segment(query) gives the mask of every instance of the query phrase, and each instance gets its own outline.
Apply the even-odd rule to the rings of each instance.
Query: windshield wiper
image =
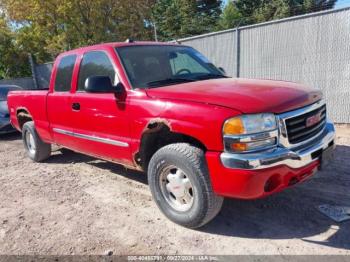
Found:
[[[145,84],[149,87],[154,87],[168,85],[180,83],[191,82],[196,81],[195,79],[183,78],[169,78],[165,79],[153,81],[152,81]]]
[[[228,78],[227,76],[219,74],[204,74],[206,75],[201,75],[196,77],[195,79],[200,80],[216,79],[217,78]]]

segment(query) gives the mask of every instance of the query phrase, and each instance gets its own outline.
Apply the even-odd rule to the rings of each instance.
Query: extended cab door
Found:
[[[79,151],[94,155],[106,159],[110,159],[125,165],[133,165],[131,154],[128,112],[129,110],[128,105],[125,100],[119,101],[114,93],[87,93],[84,88],[85,82],[88,77],[95,76],[109,76],[114,85],[119,82],[116,67],[112,60],[117,58],[114,52],[102,51],[91,51],[84,53],[80,64],[78,78],[77,89],[72,99],[72,105],[76,105],[73,111],[73,125],[76,138],[76,146]]]
[[[57,59],[52,76],[50,90],[47,99],[47,112],[53,139],[58,144],[70,148],[74,148],[74,139],[71,135],[73,131],[73,124],[71,103],[72,95],[71,91],[72,89],[72,80],[75,63],[77,59],[77,55],[73,54],[71,55],[66,55]]]

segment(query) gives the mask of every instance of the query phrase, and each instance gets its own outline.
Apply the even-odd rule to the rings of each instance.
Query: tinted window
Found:
[[[108,57],[104,52],[98,51],[94,51],[92,52],[86,53],[83,58],[80,68],[78,84],[78,88],[79,92],[84,90],[84,85],[87,78],[93,76],[109,76],[113,84],[115,84],[115,73],[114,68],[111,62]]]
[[[76,58],[76,55],[69,55],[71,56],[66,56],[61,59],[57,70],[55,84],[55,91],[60,92],[66,92],[70,90],[71,88],[71,84],[74,66]]]

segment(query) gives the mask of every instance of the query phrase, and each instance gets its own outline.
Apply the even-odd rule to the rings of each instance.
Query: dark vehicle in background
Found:
[[[17,90],[21,90],[23,89],[18,86],[12,85],[0,85],[0,134],[2,134],[16,132],[16,129],[13,128],[10,122],[9,111],[8,112],[7,100],[7,96],[10,90],[11,91]]]

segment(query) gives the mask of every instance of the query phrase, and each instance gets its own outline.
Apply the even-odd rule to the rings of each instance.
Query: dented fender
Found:
[[[241,112],[232,109],[214,105],[194,102],[186,102],[168,101],[166,108],[162,113],[160,117],[168,122],[172,132],[184,134],[192,137],[200,141],[205,146],[207,150],[218,151],[223,151],[222,132],[223,123],[229,118],[241,114]]]
[[[219,106],[193,102],[153,100],[139,100],[137,108],[134,110],[138,110],[138,116],[132,122],[131,129],[134,139],[132,150],[134,154],[139,151],[141,139],[144,134],[158,131],[161,126],[167,126],[171,132],[182,134],[192,137],[199,141],[205,146],[207,150],[218,151],[223,151],[222,134],[222,127],[225,120],[230,117],[240,114],[240,112],[232,109]],[[133,99],[132,104],[137,102]]]

